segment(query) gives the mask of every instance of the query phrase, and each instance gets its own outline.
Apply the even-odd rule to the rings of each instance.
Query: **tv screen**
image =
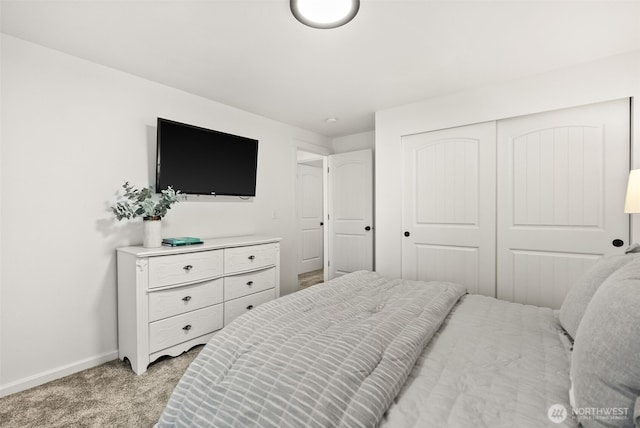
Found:
[[[186,124],[164,119],[158,117],[157,130],[157,159],[156,190],[165,189],[169,186],[186,194],[214,195],[255,196],[258,144],[258,140],[238,136]]]

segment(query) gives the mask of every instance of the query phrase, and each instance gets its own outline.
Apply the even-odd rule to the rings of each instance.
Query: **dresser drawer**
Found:
[[[162,290],[149,293],[149,320],[154,321],[220,303],[223,301],[223,293],[224,283],[222,278],[191,285],[167,290]]]
[[[258,245],[225,249],[224,262],[224,270],[226,274],[245,271],[252,270],[275,265],[277,258],[277,244]]]
[[[275,289],[271,289],[264,291],[238,298],[224,303],[224,322],[226,326],[235,318],[262,304],[272,300],[275,298]]]
[[[148,283],[150,289],[160,287],[214,278],[223,274],[223,250],[212,250],[199,252],[152,257],[149,258],[149,279]]]
[[[275,267],[255,272],[234,275],[224,278],[224,294],[225,300],[229,300],[266,290],[276,287],[276,271]]]
[[[217,330],[223,327],[223,304],[219,304],[150,323],[149,328],[149,353],[159,351]]]

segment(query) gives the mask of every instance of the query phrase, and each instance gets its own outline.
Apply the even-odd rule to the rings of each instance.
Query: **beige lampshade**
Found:
[[[624,213],[640,213],[640,169],[636,169],[630,171],[627,188]]]

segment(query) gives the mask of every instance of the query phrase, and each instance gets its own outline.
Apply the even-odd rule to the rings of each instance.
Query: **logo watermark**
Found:
[[[550,421],[557,424],[564,422],[567,419],[568,415],[567,409],[561,404],[553,404],[548,410],[547,415]]]
[[[549,407],[547,414],[549,420],[554,423],[559,424],[563,422],[569,417],[577,421],[592,420],[606,420],[610,421],[621,420],[627,420],[629,409],[612,407],[606,408],[582,407],[572,408],[570,413],[564,405],[560,404],[554,404]]]

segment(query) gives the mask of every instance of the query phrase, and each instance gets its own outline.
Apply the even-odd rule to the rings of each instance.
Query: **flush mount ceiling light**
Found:
[[[290,8],[292,13],[297,20],[306,25],[314,28],[327,29],[339,27],[347,23],[353,19],[359,10],[360,0],[290,0]]]

